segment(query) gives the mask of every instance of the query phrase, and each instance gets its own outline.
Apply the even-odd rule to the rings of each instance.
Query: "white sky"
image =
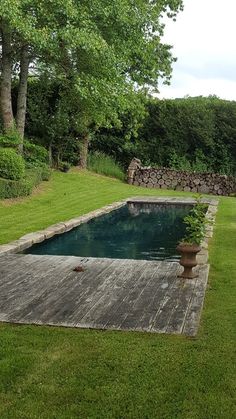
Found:
[[[173,55],[179,59],[174,65],[171,86],[160,86],[160,97],[170,98],[181,97],[186,95],[195,96],[201,95],[206,96],[214,94],[225,99],[236,100],[236,0],[184,0],[184,11],[179,13],[175,22],[168,19],[165,30],[164,42],[173,45]]]

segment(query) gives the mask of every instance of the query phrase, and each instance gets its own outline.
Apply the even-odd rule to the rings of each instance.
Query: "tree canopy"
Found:
[[[98,127],[121,123],[119,116],[121,112],[134,107],[138,97],[135,92],[142,90],[147,94],[157,88],[160,77],[169,82],[173,59],[170,46],[162,42],[164,27],[162,16],[166,14],[175,20],[176,15],[182,8],[182,0],[166,0],[154,1],[140,0],[136,1],[128,0],[69,0],[65,2],[61,0],[2,0],[0,6],[0,22],[2,51],[1,94],[1,112],[5,131],[15,128],[11,99],[11,83],[14,76],[19,76],[19,84],[16,121],[17,127],[23,138],[26,107],[27,83],[29,74],[58,82],[60,86],[60,100],[57,106],[78,132],[86,133]]]

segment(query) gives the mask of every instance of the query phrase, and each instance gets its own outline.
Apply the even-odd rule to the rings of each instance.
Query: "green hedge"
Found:
[[[36,167],[27,170],[24,178],[18,181],[11,180],[0,178],[0,199],[14,198],[19,197],[27,196],[31,194],[34,187],[38,185],[41,181],[45,180],[49,180],[51,173],[50,169],[46,166]]]
[[[15,198],[17,197],[30,195],[32,191],[32,187],[31,182],[25,179],[18,181],[9,180],[1,178],[0,179],[0,199]]]
[[[22,179],[25,173],[25,164],[24,160],[21,155],[17,154],[18,153],[14,150],[10,148],[0,148],[0,175],[2,178],[14,180],[17,180]]]
[[[18,132],[13,130],[13,131],[10,132],[6,134],[0,133],[0,146],[6,148],[12,148],[17,149],[21,143],[22,141],[22,140]]]
[[[35,144],[28,140],[24,140],[23,149],[23,153],[25,161],[30,164],[35,164],[39,165],[43,164],[47,164],[49,159],[48,155],[48,151],[42,146]]]

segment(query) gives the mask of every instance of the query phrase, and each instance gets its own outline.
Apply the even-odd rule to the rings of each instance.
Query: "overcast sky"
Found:
[[[201,95],[207,96],[213,94],[225,99],[236,100],[236,0],[184,0],[184,11],[178,14],[176,22],[169,20],[166,26],[164,41],[169,44],[173,45],[173,55],[177,57],[178,61],[174,65],[171,86],[160,86],[160,97],[170,98],[181,97],[188,95],[192,96]]]

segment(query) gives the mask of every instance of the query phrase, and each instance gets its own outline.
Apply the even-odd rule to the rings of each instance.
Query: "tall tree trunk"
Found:
[[[3,20],[1,22],[2,46],[2,69],[1,78],[0,95],[1,115],[2,113],[3,127],[5,132],[8,132],[14,129],[14,120],[12,106],[11,88],[12,82],[12,59],[11,40],[12,36],[10,27],[9,27],[8,23]]]
[[[30,60],[29,57],[28,46],[24,45],[21,50],[20,65],[20,71],[19,84],[17,102],[17,109],[16,122],[17,130],[20,135],[22,142],[20,146],[20,151],[24,150],[23,149],[23,142],[25,126],[26,111],[27,95],[28,74],[29,70],[29,64]]]
[[[86,135],[85,133],[82,139],[82,144],[80,150],[80,160],[79,167],[82,169],[86,169],[87,167],[88,148],[89,144],[89,134],[87,133]]]

